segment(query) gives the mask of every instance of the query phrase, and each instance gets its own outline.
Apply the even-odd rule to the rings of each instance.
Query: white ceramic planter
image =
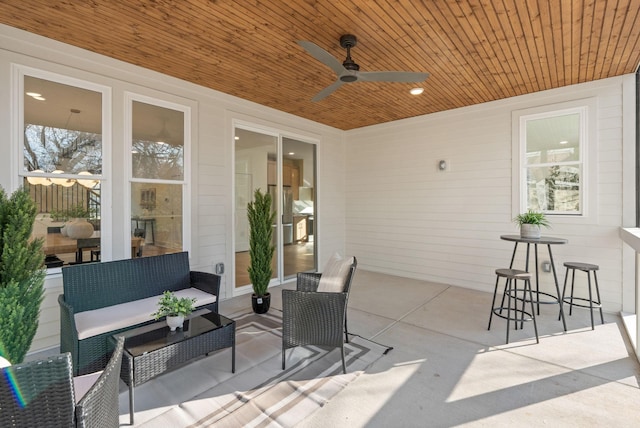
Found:
[[[541,232],[540,227],[539,225],[529,224],[522,224],[520,230],[521,238],[539,239],[541,236]]]
[[[178,328],[182,328],[184,321],[184,316],[167,316],[166,319],[167,324],[169,327],[171,331],[175,331],[177,327]]]

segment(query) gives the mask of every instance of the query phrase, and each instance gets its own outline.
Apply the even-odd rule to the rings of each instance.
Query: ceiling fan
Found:
[[[310,55],[330,68],[335,72],[338,78],[335,82],[321,91],[311,99],[315,102],[320,101],[332,93],[345,83],[350,83],[360,81],[368,81],[403,82],[407,83],[424,81],[429,75],[429,73],[392,71],[359,72],[359,65],[354,62],[350,55],[350,49],[356,46],[357,42],[356,36],[348,34],[340,36],[340,46],[347,50],[346,59],[341,63],[328,52],[314,43],[307,41],[298,41],[298,44],[304,48]]]

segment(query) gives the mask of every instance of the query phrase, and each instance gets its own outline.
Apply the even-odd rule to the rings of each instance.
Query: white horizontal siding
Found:
[[[553,228],[544,234],[568,239],[568,244],[551,246],[561,287],[564,279],[563,262],[571,260],[600,264],[599,276],[603,302],[607,311],[620,311],[622,303],[622,246],[617,230],[622,224],[622,147],[622,78],[564,88],[355,130],[347,132],[347,250],[358,257],[361,268],[412,278],[422,279],[492,292],[495,281],[494,269],[508,266],[514,243],[500,240],[499,235],[519,233],[512,221],[512,170],[511,113],[515,110],[593,97],[597,97],[597,171],[588,171],[597,175],[597,219],[589,222],[552,221]],[[541,273],[541,289],[547,291],[553,288],[552,273]],[[521,243],[515,264],[524,267],[524,247]],[[445,159],[450,166],[447,172],[438,171],[437,163]],[[540,261],[549,260],[546,245],[539,248]]]
[[[60,275],[58,275],[53,278],[50,278],[45,289],[44,299],[41,305],[39,323],[37,331],[31,346],[31,350],[38,350],[59,347],[59,335],[60,331],[59,316],[60,311],[57,299],[59,295],[63,293]]]

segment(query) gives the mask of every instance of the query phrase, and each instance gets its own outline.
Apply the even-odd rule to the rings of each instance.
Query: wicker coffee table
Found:
[[[134,424],[134,387],[143,383],[162,373],[182,365],[190,360],[217,350],[230,347],[232,352],[231,361],[233,374],[235,370],[235,321],[205,309],[192,313],[185,322],[183,327],[171,333],[165,321],[161,321],[133,329],[116,335],[125,337],[124,351],[122,365],[121,377],[129,388],[130,424]],[[115,344],[115,335],[112,339]]]

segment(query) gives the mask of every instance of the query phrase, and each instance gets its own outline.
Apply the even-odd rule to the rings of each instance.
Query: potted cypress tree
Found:
[[[262,314],[268,312],[270,305],[270,294],[268,291],[268,286],[272,276],[272,263],[273,253],[275,248],[272,241],[273,233],[272,225],[276,214],[271,209],[272,199],[270,194],[261,192],[259,188],[254,191],[254,200],[247,204],[250,233],[249,247],[250,259],[250,264],[248,268],[249,277],[253,287],[252,302],[252,306],[255,313]]]
[[[44,280],[46,272],[44,266],[44,256],[41,239],[31,239],[37,208],[28,191],[23,188],[18,190],[9,197],[0,186],[0,307],[2,311],[0,318],[0,355],[14,364],[22,363],[37,331],[40,309],[44,294]]]

